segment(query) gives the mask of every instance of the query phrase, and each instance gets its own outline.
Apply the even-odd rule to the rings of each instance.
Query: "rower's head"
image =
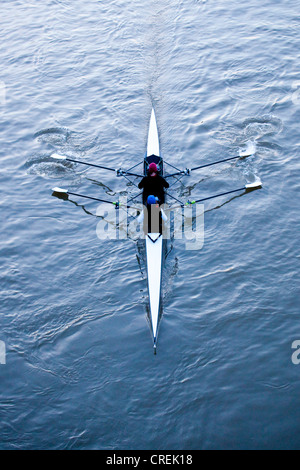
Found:
[[[153,177],[157,176],[158,170],[157,165],[153,162],[149,165],[149,169],[148,171],[150,176]]]
[[[149,195],[147,199],[147,205],[153,205],[157,203],[157,200],[155,196],[153,195]]]

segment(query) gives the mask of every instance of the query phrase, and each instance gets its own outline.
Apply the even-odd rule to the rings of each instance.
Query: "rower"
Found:
[[[138,186],[141,189],[143,189],[143,204],[147,206],[147,200],[148,196],[154,195],[157,199],[158,205],[164,204],[165,200],[165,196],[164,189],[169,188],[169,184],[163,177],[158,174],[158,168],[156,163],[150,163],[148,170],[148,174],[142,179]]]

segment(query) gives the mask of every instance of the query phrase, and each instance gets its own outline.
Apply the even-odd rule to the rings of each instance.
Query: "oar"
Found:
[[[219,164],[237,159],[242,158],[246,158],[251,156],[250,154],[248,155],[241,155],[224,159],[214,162],[202,165],[189,169],[187,168],[178,172],[171,174],[166,175],[165,178],[177,176],[182,175],[189,175],[191,171],[193,171],[205,168]]]
[[[241,188],[229,191],[223,193],[208,197],[193,201],[188,201],[185,205],[189,205],[206,201],[212,199],[216,198],[230,194],[242,191],[250,192],[255,190],[258,189],[262,188],[262,183],[260,182],[256,182],[254,183],[250,183]]]
[[[72,192],[66,189],[58,188],[60,187],[56,187],[52,189],[53,193],[53,196],[55,196],[61,199],[67,200],[69,195],[71,195],[91,200],[110,204],[114,205],[116,209],[119,209],[120,207],[128,209],[134,209],[138,210],[140,209],[133,206],[132,206],[120,204],[120,202],[116,202],[102,199],[84,195]]]
[[[62,199],[68,199],[68,196],[71,195],[96,201],[107,203],[114,205],[117,209],[121,205],[117,202],[110,201],[97,198],[84,195],[68,191],[67,189],[63,189],[58,187],[56,187],[52,189],[54,195],[61,198]]]
[[[50,156],[53,158],[59,160],[67,161],[97,168],[103,169],[109,171],[115,172],[117,176],[121,176],[128,175],[128,176],[141,177],[141,178],[144,176],[121,169],[116,169],[108,167],[102,165],[94,164],[87,162],[82,161],[73,159],[66,156],[60,155],[55,153]]]

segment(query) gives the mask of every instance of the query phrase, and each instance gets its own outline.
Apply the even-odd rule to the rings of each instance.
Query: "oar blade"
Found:
[[[262,182],[260,181],[256,181],[258,182],[250,183],[246,184],[245,187],[246,191],[249,192],[259,189],[263,188],[262,187]]]
[[[51,159],[52,158],[59,160],[66,160],[67,158],[68,157],[55,153],[51,155]]]
[[[59,199],[68,200],[68,190],[57,187],[56,187],[51,190],[53,191],[52,196],[59,198]]]
[[[67,189],[63,189],[58,187],[56,187],[52,189],[53,192],[62,193],[68,194],[68,190]]]

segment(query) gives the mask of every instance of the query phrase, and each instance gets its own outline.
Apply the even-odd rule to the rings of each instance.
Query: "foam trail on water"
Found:
[[[243,172],[246,179],[250,184],[255,184],[260,185],[261,181],[258,175],[258,171],[255,167],[255,159],[249,158],[247,158],[244,163],[244,167]],[[250,140],[245,143],[245,147],[244,149],[240,149],[240,153],[239,154],[241,157],[246,156],[254,156],[256,152],[257,146],[255,141],[251,140]]]
[[[241,157],[247,155],[254,155],[256,151],[256,144],[253,140],[246,142],[246,148],[240,150],[239,154]]]

